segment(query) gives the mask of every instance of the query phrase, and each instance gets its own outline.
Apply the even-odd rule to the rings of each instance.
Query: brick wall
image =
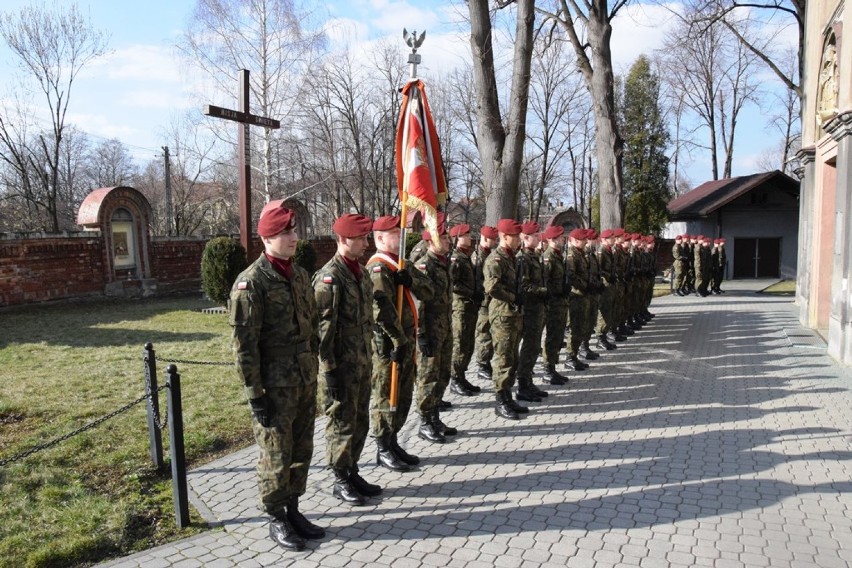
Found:
[[[103,261],[103,242],[100,238],[89,235],[77,235],[15,240],[0,240],[0,306],[19,304],[74,297],[103,294],[105,285]]]
[[[154,238],[152,242],[152,277],[157,280],[158,290],[164,291],[185,290],[201,290],[200,267],[202,254],[207,240],[187,240],[171,238]]]

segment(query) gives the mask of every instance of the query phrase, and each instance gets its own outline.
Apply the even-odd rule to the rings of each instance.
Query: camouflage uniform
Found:
[[[603,243],[598,252],[599,271],[603,287],[600,297],[600,318],[598,322],[597,331],[599,342],[605,346],[609,343],[607,334],[615,330],[617,325],[615,301],[617,301],[617,274],[615,262],[615,254],[611,246]]]
[[[478,365],[481,373],[488,373],[490,378],[491,361],[494,351],[490,329],[490,323],[488,312],[490,297],[485,294],[484,287],[484,277],[483,272],[484,264],[491,251],[478,246],[472,257],[472,261],[474,268],[474,278],[478,293],[483,298],[478,309],[475,341]]]
[[[549,246],[542,255],[543,280],[548,292],[546,303],[545,344],[545,362],[548,369],[554,368],[558,361],[559,353],[563,345],[568,321],[568,307],[571,282],[561,251]]]
[[[450,258],[450,274],[452,285],[452,328],[453,344],[452,361],[453,377],[464,378],[474,351],[476,326],[479,307],[479,298],[475,276],[475,270],[469,251],[456,248]]]
[[[569,269],[572,275],[572,287],[570,292],[569,309],[569,320],[571,333],[570,342],[570,356],[572,360],[576,359],[580,346],[584,340],[584,334],[587,328],[588,308],[589,304],[588,299],[590,280],[588,257],[582,248],[571,246],[569,251],[568,262]]]
[[[373,314],[375,322],[372,368],[372,391],[370,411],[372,422],[372,434],[376,439],[397,435],[406,421],[412,404],[415,380],[415,331],[416,307],[409,303],[407,296],[403,298],[401,324],[397,307],[398,287],[394,284],[393,273],[398,265],[394,258],[377,254],[368,261],[366,268],[373,285]],[[407,345],[407,356],[398,365],[398,393],[397,408],[394,413],[390,413],[390,388],[391,372],[390,351],[401,344]],[[412,277],[411,291],[421,302],[432,298],[432,288],[428,278],[413,266],[406,264],[406,270]]]
[[[514,253],[499,245],[486,259],[483,269],[485,293],[491,298],[488,308],[492,339],[494,344],[493,373],[493,381],[496,393],[508,393],[513,385],[517,366],[517,353],[520,342],[523,317],[516,303],[516,270]]]
[[[686,281],[686,274],[688,267],[685,248],[683,242],[675,244],[672,250],[673,258],[673,287],[675,291],[683,289]]]
[[[253,433],[260,452],[257,468],[260,498],[263,510],[274,516],[283,514],[288,499],[304,494],[313,450],[313,440],[316,410],[318,323],[316,306],[308,272],[294,264],[290,281],[280,275],[263,254],[237,277],[230,295],[229,323],[233,328],[233,347],[238,375],[242,379],[248,399],[255,399],[267,394],[274,408],[271,426],[266,429],[253,417]]]
[[[628,253],[621,244],[615,244],[613,250],[614,267],[617,283],[613,300],[614,316],[616,324],[614,331],[617,336],[616,339],[621,340],[625,339],[622,334],[627,332],[626,326],[627,312],[626,300],[627,296],[627,287]]]
[[[328,465],[335,470],[355,470],[364,447],[369,427],[371,359],[371,341],[373,326],[373,288],[371,280],[363,271],[359,279],[347,266],[339,252],[314,275],[313,283],[319,316],[320,356],[320,368],[323,373],[340,372],[339,400],[328,398],[325,403],[325,413],[328,418],[326,430]]]
[[[695,291],[696,278],[694,253],[695,255],[695,249],[698,245],[691,242],[684,244],[684,251],[687,262],[686,275],[686,291]]]
[[[534,365],[541,352],[541,341],[545,323],[546,301],[548,290],[545,285],[542,264],[537,252],[523,247],[518,255],[517,268],[521,273],[521,291],[523,295],[523,323],[517,369],[518,389],[523,389],[531,383]],[[530,400],[525,397],[521,398],[519,390],[519,400]]]
[[[594,332],[598,322],[601,294],[604,289],[600,271],[599,257],[593,247],[589,247],[586,251],[589,269],[589,285],[587,297],[587,312],[585,318],[585,325],[583,333],[583,347],[586,358],[598,358],[597,354],[591,350],[588,343]]]
[[[698,294],[707,295],[707,289],[710,283],[711,255],[710,248],[699,243],[696,247],[694,252],[695,274],[695,287]]]
[[[427,342],[432,352],[432,356],[424,356],[421,349],[418,353],[417,366],[417,393],[416,402],[420,415],[425,418],[434,415],[434,420],[440,420],[437,416],[438,408],[450,380],[452,351],[453,346],[451,330],[451,287],[448,263],[447,258],[427,248],[427,253],[415,263],[416,267],[428,277],[432,285],[433,295],[431,299],[421,302],[419,306],[418,343]]]

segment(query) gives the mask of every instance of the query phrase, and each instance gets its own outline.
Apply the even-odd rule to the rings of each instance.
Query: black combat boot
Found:
[[[371,497],[377,496],[382,493],[382,489],[379,485],[370,483],[360,476],[358,465],[356,463],[350,470],[349,479],[351,486],[359,493],[364,496]]]
[[[495,409],[495,413],[500,417],[511,420],[519,420],[520,416],[508,405],[504,391],[497,391],[496,398],[497,403]]]
[[[642,326],[642,323],[634,316],[629,317],[627,323],[628,328],[629,328],[635,331],[641,330]]]
[[[484,363],[480,363],[478,369],[477,373],[478,377],[484,380],[492,380],[492,367],[490,362],[486,362]]]
[[[377,452],[377,465],[380,465],[392,471],[405,472],[410,471],[409,465],[398,457],[393,451],[389,435],[385,435],[376,438]]]
[[[452,403],[443,399],[439,401],[438,405],[438,409],[441,410],[448,410],[452,409]]]
[[[612,337],[611,341],[618,342],[622,342],[627,340],[627,337],[619,332],[618,330],[613,330],[611,333]]]
[[[606,334],[601,334],[597,336],[598,344],[601,348],[602,347],[607,350],[613,350],[618,349],[616,345],[610,342]]]
[[[646,308],[643,314],[645,318],[649,321],[654,318],[656,314],[652,313]]]
[[[517,400],[531,402],[541,402],[542,399],[531,389],[531,379],[526,377],[518,377],[518,383]]]
[[[576,353],[572,353],[568,355],[572,366],[575,371],[583,371],[588,369],[589,365],[579,360],[579,359]]]
[[[545,372],[545,377],[543,381],[548,384],[560,386],[568,383],[568,378],[561,374],[556,371],[555,364],[547,364]]]
[[[635,334],[634,330],[627,325],[627,323],[623,323],[618,327],[618,332],[623,336],[631,336]]]
[[[532,391],[536,393],[537,396],[543,400],[549,396],[548,392],[541,389],[534,383],[532,379],[530,379],[529,387]]]
[[[465,387],[459,380],[455,378],[450,381],[450,390],[451,392],[460,396],[474,396],[475,394],[473,391]]]
[[[583,357],[587,360],[597,360],[600,356],[598,353],[592,350],[589,344],[589,341],[584,341],[582,344],[582,353]]]
[[[333,471],[335,478],[333,489],[333,495],[346,503],[353,505],[365,505],[365,497],[352,486],[350,479],[350,470],[347,468],[334,468]]]
[[[297,533],[288,520],[286,514],[274,515],[269,525],[269,530],[270,538],[279,546],[287,550],[294,551],[299,551],[304,550],[305,546],[304,539]]]
[[[324,529],[312,523],[298,509],[299,496],[291,496],[288,501],[286,516],[287,520],[292,528],[299,536],[305,539],[319,539],[324,538],[326,533]]]
[[[464,374],[462,374],[454,378],[454,381],[457,382],[460,386],[474,394],[477,394],[481,392],[481,387],[474,385],[467,380]]]
[[[438,426],[433,421],[433,413],[430,412],[421,416],[421,424],[418,433],[419,437],[427,441],[435,443],[445,443],[446,439]]]
[[[525,414],[529,413],[529,408],[525,406],[520,405],[512,398],[512,394],[510,389],[504,390],[504,396],[506,400],[507,405],[515,412],[519,414]]]
[[[391,449],[397,457],[408,465],[415,466],[420,463],[420,458],[405,451],[399,444],[397,436],[395,432],[390,439]]]
[[[455,427],[451,427],[444,424],[440,418],[440,413],[437,409],[433,411],[433,421],[436,426],[439,430],[444,436],[452,436],[457,435],[458,431]]]

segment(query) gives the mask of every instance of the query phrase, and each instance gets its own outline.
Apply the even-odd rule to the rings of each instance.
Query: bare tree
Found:
[[[212,80],[218,92],[231,93],[235,92],[236,76],[239,68],[251,71],[250,89],[253,112],[278,119],[283,123],[294,120],[293,110],[301,87],[304,71],[312,64],[313,54],[323,46],[323,34],[307,29],[306,22],[310,21],[311,11],[290,0],[197,0],[191,23],[178,44],[188,61]],[[269,129],[252,129],[260,132],[259,168],[262,176],[260,190],[265,201],[270,200],[275,192],[275,176],[279,173],[275,166],[276,131]],[[210,121],[221,138],[233,143],[233,127],[229,128],[221,121]]]
[[[517,9],[511,84],[506,121],[504,125],[499,102],[493,46],[493,31],[488,0],[468,0],[471,26],[471,42],[478,128],[477,143],[483,171],[483,183],[486,200],[486,220],[493,225],[500,217],[512,217],[516,215],[518,199],[518,184],[524,156],[523,152],[526,135],[526,124],[535,14],[534,0],[517,0],[514,4]],[[498,7],[504,7],[510,3],[498,2]]]
[[[722,177],[730,177],[734,151],[736,130],[740,113],[746,103],[754,100],[757,86],[752,77],[755,58],[722,24],[715,24],[702,29],[692,24],[703,17],[700,13],[689,13],[667,36],[661,54],[661,64],[664,70],[663,77],[669,84],[669,90],[684,93],[686,106],[697,116],[702,127],[707,129],[707,143],[704,147],[710,152],[712,179],[720,179],[720,155],[723,155]]]
[[[75,3],[66,8],[57,7],[52,10],[45,7],[27,6],[15,12],[10,11],[0,16],[0,33],[16,58],[24,74],[35,82],[45,99],[50,115],[51,131],[37,134],[35,142],[45,162],[39,180],[39,188],[32,187],[26,195],[36,200],[33,205],[46,211],[48,224],[45,228],[55,232],[60,230],[60,153],[66,129],[66,116],[74,83],[83,67],[107,52],[107,40],[103,33],[94,29],[89,21],[84,17]],[[6,143],[7,137],[3,135],[2,140],[6,150],[23,158],[25,153],[32,167],[35,151],[31,145],[26,152],[9,148]],[[25,160],[12,158],[20,164]]]
[[[554,0],[555,7],[549,10],[537,9],[548,19],[557,23],[566,34],[574,50],[579,67],[591,96],[594,120],[598,174],[598,190],[600,198],[600,222],[602,227],[618,227],[622,225],[623,211],[623,141],[618,130],[614,96],[614,80],[611,49],[612,21],[618,12],[630,0],[617,0],[611,3],[607,0]]]
[[[102,141],[88,152],[87,163],[87,182],[91,189],[105,187],[110,187],[128,184],[136,173],[137,168],[126,146],[117,138]]]

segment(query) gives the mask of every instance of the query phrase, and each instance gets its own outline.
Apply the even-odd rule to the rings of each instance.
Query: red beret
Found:
[[[586,240],[586,230],[582,228],[575,228],[569,233],[569,237],[574,239],[581,240]]]
[[[470,232],[470,226],[467,224],[460,224],[455,226],[450,229],[449,233],[451,237],[457,237],[466,234]]]
[[[283,200],[275,200],[266,204],[260,214],[257,231],[259,236],[264,237],[272,237],[286,230],[295,226],[295,213],[291,210],[282,206]]]
[[[421,232],[421,236],[422,240],[427,241],[431,241],[431,234],[429,231],[425,230]]]
[[[537,222],[529,221],[522,224],[521,227],[522,233],[526,235],[533,235],[540,232],[540,226]]]
[[[594,240],[598,238],[598,234],[596,230],[592,228],[588,229],[587,230],[587,239],[592,240]]]
[[[341,216],[335,221],[332,228],[335,234],[341,237],[348,238],[356,238],[367,234],[371,232],[373,223],[371,219],[363,215],[349,213]]]
[[[542,236],[546,239],[556,239],[564,234],[564,227],[560,225],[552,225],[547,228],[544,232]]]
[[[521,233],[522,229],[522,225],[518,222],[513,219],[500,219],[497,224],[497,229],[499,233],[503,233],[507,235],[517,235]]]
[[[498,232],[496,228],[491,226],[483,226],[480,230],[480,234],[486,238],[491,239],[498,239]]]
[[[726,243],[726,239],[725,238],[721,238],[719,239],[720,243],[720,244],[724,244]]]
[[[616,237],[623,237],[625,233],[623,229],[624,228],[617,228],[613,229],[613,236]]]
[[[381,216],[376,219],[373,223],[372,228],[373,231],[388,231],[400,227],[400,216]]]

